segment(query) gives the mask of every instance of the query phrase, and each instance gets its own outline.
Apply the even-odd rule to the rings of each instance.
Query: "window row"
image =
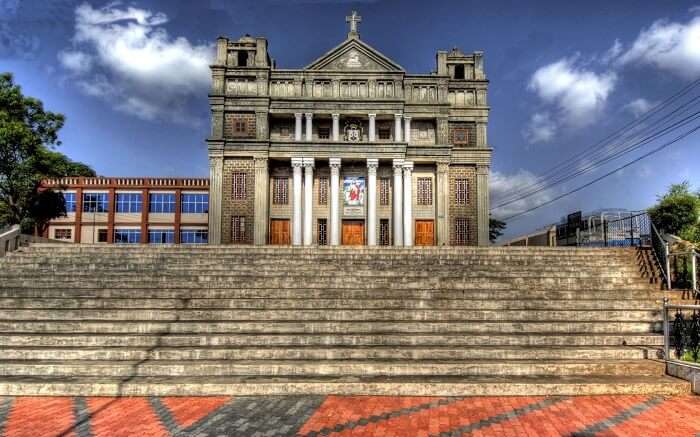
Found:
[[[143,208],[143,198],[141,193],[115,193],[115,213],[141,213]],[[183,193],[181,197],[181,212],[186,214],[191,213],[208,213],[209,193]],[[172,193],[150,193],[149,198],[149,212],[156,213],[174,213],[176,209],[176,195]],[[109,209],[108,193],[83,193],[82,212],[106,213]],[[66,212],[75,212],[77,207],[76,193],[63,193],[66,208]]]
[[[136,244],[141,242],[141,230],[137,228],[116,228],[114,231],[114,243],[121,244]],[[183,244],[206,244],[208,241],[208,230],[204,229],[182,229],[180,232],[180,242]],[[175,244],[175,234],[173,229],[149,229],[148,234],[148,243],[153,244]],[[98,238],[98,242],[106,242],[107,231],[101,228]]]

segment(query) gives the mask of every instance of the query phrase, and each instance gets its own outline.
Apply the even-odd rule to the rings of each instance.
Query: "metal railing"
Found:
[[[651,244],[652,250],[663,277],[667,291],[672,289],[670,270],[670,266],[669,247],[668,242],[664,240],[654,225],[650,220],[651,230]]]
[[[671,252],[668,254],[669,276],[669,289],[676,289],[691,290],[696,294],[698,291],[698,277],[700,272],[698,272],[698,266],[700,255],[695,249],[685,251]]]
[[[686,364],[700,362],[700,305],[670,304],[668,298],[664,298],[663,309],[664,358],[666,361],[678,362]],[[669,313],[675,311],[673,315]]]
[[[21,230],[19,225],[15,225],[0,233],[0,257],[5,255],[6,253],[17,250],[20,246],[21,242]]]

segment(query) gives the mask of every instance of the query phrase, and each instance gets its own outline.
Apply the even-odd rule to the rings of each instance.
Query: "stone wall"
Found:
[[[467,245],[477,245],[478,240],[477,203],[476,169],[474,166],[462,165],[450,165],[449,170],[449,229],[449,237],[450,245],[457,245],[455,229],[457,219],[462,217],[467,219],[468,227],[468,240]],[[461,178],[468,179],[468,201],[466,205],[458,205],[456,199],[456,180]]]
[[[224,136],[227,138],[257,138],[256,123],[256,117],[255,113],[226,113],[224,119]],[[235,127],[235,122],[240,120],[245,123],[245,132],[236,132]]]
[[[240,158],[234,159],[225,159],[223,169],[222,234],[222,244],[228,244],[232,242],[232,218],[235,216],[245,217],[245,243],[252,244],[254,236],[254,213],[255,177],[254,162],[252,159]],[[232,175],[236,172],[244,172],[246,175],[246,197],[242,200],[234,200],[232,191],[233,185]]]

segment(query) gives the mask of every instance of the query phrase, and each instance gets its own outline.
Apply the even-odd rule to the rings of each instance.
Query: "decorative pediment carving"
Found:
[[[330,51],[305,68],[308,70],[324,70],[347,71],[403,71],[402,67],[368,45],[357,39],[348,39],[343,43]]]

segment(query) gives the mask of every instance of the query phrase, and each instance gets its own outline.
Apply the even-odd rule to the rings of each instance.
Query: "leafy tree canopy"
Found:
[[[700,235],[700,228],[698,222],[700,215],[700,194],[692,192],[689,183],[686,181],[679,184],[674,184],[670,186],[667,193],[658,196],[658,203],[648,211],[653,222],[660,231],[680,236],[682,238],[697,242]]]
[[[501,221],[497,219],[490,217],[489,222],[489,240],[493,243],[502,235],[507,226],[506,222]]]
[[[87,165],[72,161],[62,154],[50,149],[61,144],[58,138],[58,132],[64,124],[64,115],[45,110],[41,101],[35,98],[23,95],[19,86],[15,84],[11,73],[2,73],[0,77],[0,227],[12,224],[21,224],[25,232],[35,229],[43,230],[48,221],[65,213],[65,206],[61,195],[45,191],[40,193],[38,189],[42,179],[70,176],[94,176],[95,172]]]

